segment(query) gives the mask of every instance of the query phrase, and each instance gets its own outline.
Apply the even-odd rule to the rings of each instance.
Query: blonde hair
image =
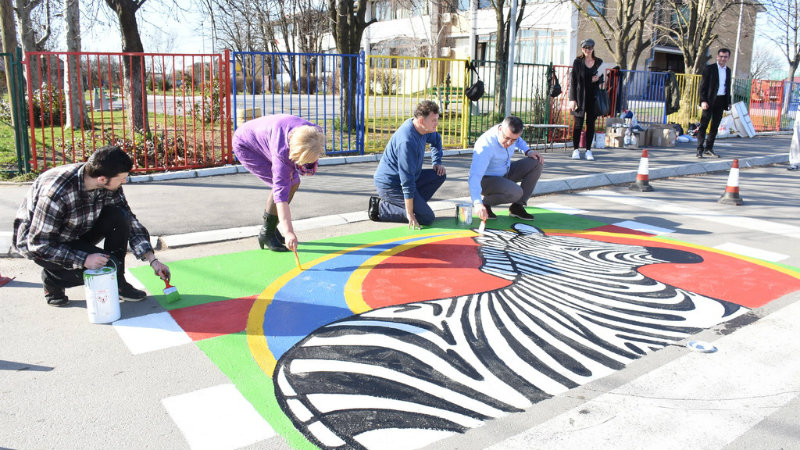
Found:
[[[291,130],[289,134],[289,159],[298,164],[307,164],[315,162],[324,154],[325,136],[324,132],[319,127],[306,125],[302,125]]]

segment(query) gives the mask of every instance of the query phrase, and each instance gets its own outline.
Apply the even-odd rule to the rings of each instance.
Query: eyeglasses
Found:
[[[501,127],[499,131],[499,139],[498,139],[502,144],[506,144],[506,146],[510,145],[517,141],[519,137],[519,135],[515,136],[513,134],[510,136],[508,135],[503,127]]]
[[[593,50],[593,46],[586,46],[581,48],[588,50]]]

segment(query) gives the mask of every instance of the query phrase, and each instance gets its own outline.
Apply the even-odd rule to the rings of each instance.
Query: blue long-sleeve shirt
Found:
[[[401,187],[405,199],[413,198],[416,192],[416,182],[422,170],[424,155],[426,144],[431,144],[432,165],[440,165],[442,158],[442,140],[438,132],[420,134],[413,125],[412,119],[408,119],[395,132],[388,143],[374,176],[374,182],[377,187],[386,188]]]
[[[498,124],[479,137],[475,144],[468,182],[471,199],[476,204],[482,203],[482,194],[481,181],[484,176],[504,176],[509,170],[513,154],[518,148],[524,155],[530,148],[520,136],[509,148],[504,148],[499,141],[500,137],[499,126]]]

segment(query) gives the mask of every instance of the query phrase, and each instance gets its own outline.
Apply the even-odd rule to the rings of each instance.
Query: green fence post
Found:
[[[9,93],[12,105],[12,113],[14,117],[14,131],[18,168],[20,173],[28,173],[31,171],[30,162],[30,154],[29,137],[27,131],[27,119],[25,113],[25,93],[22,70],[22,51],[20,47],[17,47],[14,55],[9,54],[10,70],[11,82],[11,86],[12,92]]]

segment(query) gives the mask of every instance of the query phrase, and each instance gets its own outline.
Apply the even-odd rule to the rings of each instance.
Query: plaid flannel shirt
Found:
[[[17,250],[26,257],[44,260],[58,264],[67,268],[82,269],[88,253],[71,249],[63,243],[77,240],[94,226],[105,205],[119,206],[126,211],[130,222],[130,233],[129,242],[134,254],[140,259],[144,259],[144,254],[153,250],[149,242],[149,233],[131,211],[121,187],[117,190],[98,189],[87,191],[84,182],[84,163],[61,166],[47,171],[37,178],[19,208],[14,223],[13,243]]]

